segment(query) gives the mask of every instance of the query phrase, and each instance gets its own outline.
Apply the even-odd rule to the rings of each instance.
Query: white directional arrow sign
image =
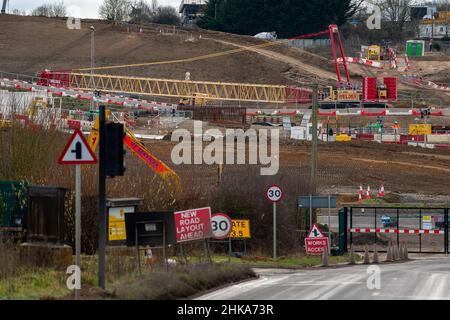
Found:
[[[97,164],[97,159],[91,148],[89,146],[81,131],[80,130],[76,130],[66,146],[58,161],[59,164],[69,165],[86,164]]]
[[[319,238],[324,237],[320,230],[318,228],[316,224],[314,224],[309,233],[307,237],[308,238]]]

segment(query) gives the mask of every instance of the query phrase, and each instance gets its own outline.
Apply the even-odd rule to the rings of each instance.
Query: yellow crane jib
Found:
[[[270,103],[284,103],[298,99],[300,92],[310,92],[310,89],[291,87],[280,85],[250,84],[177,80],[167,79],[160,79],[99,74],[69,73],[69,79],[70,87],[82,90],[98,90],[104,92],[115,92],[133,94],[138,94],[156,96],[194,99],[198,95],[208,96],[208,100],[231,101],[240,101]]]

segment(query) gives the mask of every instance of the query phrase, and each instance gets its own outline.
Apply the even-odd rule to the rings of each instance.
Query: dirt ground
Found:
[[[101,21],[93,21],[83,22],[81,30],[67,30],[65,19],[13,16],[7,15],[0,20],[0,37],[4,50],[0,50],[0,71],[23,73],[36,73],[44,69],[63,70],[90,66],[90,34],[88,26],[92,24],[96,27],[96,66],[107,66],[182,59],[231,50],[240,47],[266,43],[253,37],[235,35],[198,29],[189,30],[195,41],[187,41],[186,33],[179,35],[167,35],[151,30],[141,35],[135,32],[128,32]],[[309,83],[316,77],[325,82],[335,82],[336,78],[333,62],[322,56],[296,48],[289,48],[282,42],[276,45],[193,62],[138,67],[101,71],[105,73],[175,79],[184,79],[186,72],[190,72],[192,80],[293,85],[300,83]],[[449,61],[437,56],[427,57],[427,61],[411,60],[413,72],[419,72],[428,79],[439,82],[448,80]],[[362,76],[372,75],[381,76],[399,76],[398,71],[369,69],[358,65],[350,65],[349,69],[353,81],[359,81]],[[450,94],[432,91],[424,95],[442,99],[450,104]],[[400,90],[416,90],[418,89],[401,83]]]
[[[329,144],[321,143],[318,148],[319,152],[318,161],[318,189],[320,193],[354,193],[355,197],[352,201],[357,201],[356,197],[361,184],[370,185],[377,189],[383,183],[388,194],[401,194],[416,195],[418,200],[424,196],[429,196],[427,201],[434,202],[450,201],[450,181],[448,177],[450,170],[450,151],[438,150],[419,150],[414,147],[394,146],[368,142],[352,142]],[[280,149],[280,170],[289,169],[298,172],[299,177],[309,180],[311,144],[302,142],[282,142]],[[210,181],[216,181],[217,166],[189,166],[185,165],[178,167],[171,162],[170,155],[175,143],[166,141],[148,143],[148,148],[181,175],[194,172],[197,177],[203,176]],[[246,165],[225,165],[224,174],[234,174],[248,170],[250,166]]]
[[[59,20],[36,17],[7,16],[0,18],[0,28],[1,38],[5,38],[3,45],[7,50],[0,50],[0,70],[10,72],[35,73],[44,69],[63,70],[90,66],[90,34],[87,23],[82,24],[82,30],[68,30],[64,20]],[[207,40],[197,40],[193,42],[186,41],[186,37],[165,35],[155,32],[142,35],[115,30],[112,25],[99,21],[92,24],[96,27],[96,66],[103,66],[117,65],[170,60],[187,58],[234,49],[230,46]],[[273,84],[295,84],[282,75],[290,68],[287,64],[247,52],[202,61],[138,68],[130,68],[104,72],[159,78],[184,79],[186,72],[191,72],[191,80]]]

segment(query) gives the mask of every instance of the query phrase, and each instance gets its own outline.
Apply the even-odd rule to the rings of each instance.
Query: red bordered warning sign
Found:
[[[68,165],[91,164],[97,164],[97,159],[94,153],[87,142],[82,133],[79,129],[76,129],[74,133],[67,144],[59,158],[58,163],[62,165]]]
[[[310,255],[322,255],[325,250],[328,250],[329,245],[328,238],[323,236],[322,232],[320,230],[315,223],[310,230],[308,234],[307,238],[305,238],[305,245],[306,253]]]

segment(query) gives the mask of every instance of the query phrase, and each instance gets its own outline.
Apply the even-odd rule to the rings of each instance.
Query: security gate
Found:
[[[353,247],[355,251],[364,250],[366,245],[372,246],[376,244],[379,251],[386,251],[390,242],[400,243],[405,242],[410,252],[419,253],[448,253],[449,247],[448,227],[449,225],[449,207],[404,207],[400,206],[392,207],[379,207],[371,206],[369,207],[348,207],[341,210],[341,215],[346,215],[339,220],[346,225],[339,228],[346,234],[341,234],[347,241],[346,248]]]

